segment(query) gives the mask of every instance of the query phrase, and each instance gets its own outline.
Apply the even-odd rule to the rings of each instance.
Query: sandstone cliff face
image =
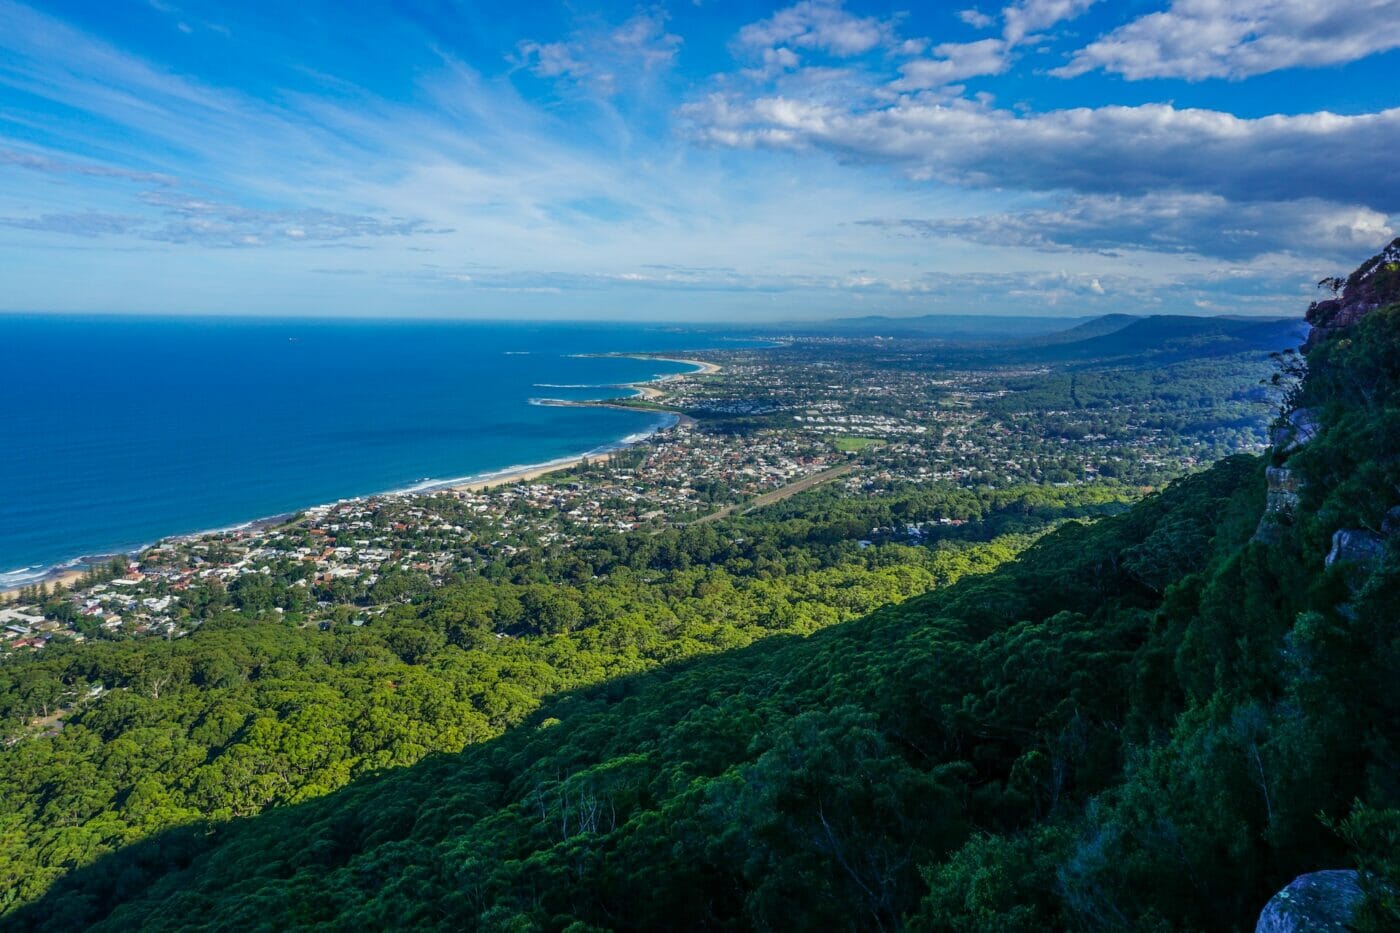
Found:
[[[1266,467],[1267,493],[1264,511],[1254,536],[1255,541],[1269,542],[1278,540],[1283,528],[1291,524],[1293,515],[1299,504],[1301,481],[1296,471],[1285,467]]]
[[[1312,327],[1304,346],[1305,350],[1313,348],[1334,333],[1352,326],[1367,314],[1377,308],[1400,300],[1400,238],[1396,238],[1381,252],[1370,259],[1349,276],[1337,297],[1313,303],[1307,311],[1306,320]]]
[[[1383,250],[1362,264],[1341,286],[1337,297],[1313,303],[1307,311],[1306,320],[1311,325],[1303,350],[1311,350],[1335,334],[1354,326],[1370,312],[1400,300],[1400,238],[1396,238]],[[1265,509],[1254,537],[1261,542],[1275,540],[1283,528],[1290,524],[1298,502],[1301,482],[1295,471],[1287,467],[1287,458],[1312,440],[1321,428],[1315,413],[1306,407],[1286,412],[1274,429],[1270,438],[1276,463],[1267,470],[1268,490]],[[1335,534],[1325,563],[1366,563],[1379,557],[1387,539],[1400,529],[1400,519],[1387,528],[1380,535],[1363,529],[1340,529]]]

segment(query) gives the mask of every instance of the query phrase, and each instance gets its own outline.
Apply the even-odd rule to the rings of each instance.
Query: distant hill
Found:
[[[1306,334],[1307,326],[1301,319],[1266,319],[1217,316],[1156,315],[1144,317],[1114,314],[1083,322],[1067,329],[997,346],[970,345],[951,351],[960,354],[969,364],[995,361],[1019,363],[1109,363],[1150,360],[1158,364],[1186,359],[1216,357],[1254,351],[1272,351],[1297,346]]]
[[[877,315],[819,321],[783,322],[759,328],[764,332],[806,336],[858,336],[926,339],[959,343],[982,343],[1016,341],[1051,335],[1098,320],[1082,317],[1045,317],[962,314],[928,314],[908,318]]]
[[[1116,313],[1093,318],[1071,327],[1023,341],[1026,345],[1044,346],[1073,343],[1113,333],[1142,320],[1139,316],[1122,313]]]
[[[1306,332],[1306,324],[1298,319],[1259,320],[1228,317],[1203,317],[1154,315],[1085,339],[1059,344],[1047,356],[1060,360],[1101,359],[1131,355],[1182,358],[1190,356],[1222,355],[1250,350],[1270,350],[1299,343]]]
[[[924,340],[970,353],[969,358],[983,362],[994,349],[996,359],[1030,362],[1064,362],[1110,360],[1126,357],[1149,357],[1162,360],[1225,355],[1253,350],[1272,350],[1298,344],[1306,330],[1305,322],[1297,319],[1264,319],[1233,316],[1139,315],[1116,313],[1093,317],[1057,318],[1046,317],[931,314],[907,318],[875,315],[815,322],[788,322],[758,327],[757,331],[772,335],[858,337]]]

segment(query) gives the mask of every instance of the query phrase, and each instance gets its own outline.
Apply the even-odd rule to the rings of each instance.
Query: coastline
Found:
[[[715,363],[691,358],[668,357],[646,354],[623,354],[624,358],[678,363],[698,367],[694,371],[685,373],[667,374],[644,382],[670,381],[683,376],[702,375],[713,375],[722,372],[722,367]]]
[[[615,453],[640,443],[660,432],[690,422],[687,417],[676,412],[654,411],[613,404],[614,398],[591,401],[540,400],[545,404],[558,404],[568,407],[605,407],[671,417],[669,422],[587,451],[539,463],[513,466],[454,479],[437,480],[404,488],[393,489],[307,506],[297,512],[263,517],[223,527],[160,537],[159,541],[174,540],[186,541],[212,535],[265,528],[285,523],[298,513],[346,502],[362,501],[386,496],[431,495],[447,492],[473,492],[538,479],[550,474],[575,468],[585,463],[606,462]],[[157,542],[151,542],[132,550],[82,557],[46,568],[31,578],[0,591],[0,600],[10,599],[26,588],[35,586],[72,585],[90,569],[116,556],[134,556]],[[695,359],[657,356],[648,354],[615,354],[630,359],[681,363],[697,367],[693,371],[661,375],[642,380],[617,384],[618,389],[632,389],[638,398],[653,400],[665,394],[653,385],[687,376],[716,374],[722,371],[717,364]]]
[[[554,473],[568,470],[589,463],[607,462],[617,450],[609,450],[603,452],[588,454],[582,454],[545,463],[509,469],[489,477],[468,482],[447,486],[427,491],[428,494],[445,491],[456,492],[477,492],[518,482],[532,481]],[[646,436],[652,436],[655,432],[650,432]],[[666,430],[665,426],[657,430]]]
[[[69,587],[81,579],[87,572],[87,566],[82,570],[66,569],[55,572],[51,570],[46,572],[42,577],[37,578],[30,582],[0,591],[0,601],[16,596],[25,588],[40,585],[52,587],[59,584]]]
[[[625,354],[624,358],[652,361],[669,362],[695,366],[697,368],[691,372],[662,375],[652,379],[620,384],[635,390],[639,397],[649,400],[654,400],[664,394],[652,384],[669,382],[687,376],[715,375],[723,371],[718,364],[690,358],[666,357],[643,354]]]
[[[606,462],[616,452],[641,442],[657,433],[691,422],[687,416],[674,412],[657,411],[656,414],[670,414],[674,420],[669,424],[657,428],[633,439],[627,438],[607,447],[545,463],[511,468],[464,482],[443,484],[425,492],[444,491],[474,492],[518,482],[535,480],[553,473],[575,468],[586,462]],[[667,374],[643,380],[618,384],[618,388],[632,389],[640,399],[654,400],[665,394],[653,384],[673,381],[681,377],[717,374],[723,370],[718,364],[690,358],[664,357],[645,354],[624,354],[626,358],[642,360],[672,362],[695,366],[692,372]],[[578,400],[539,399],[536,403],[572,407],[602,407],[646,413],[647,409],[637,409],[612,403],[612,399]]]

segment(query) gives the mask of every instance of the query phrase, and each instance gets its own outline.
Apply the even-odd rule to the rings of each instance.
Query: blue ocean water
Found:
[[[535,397],[589,399],[627,394],[606,386],[690,369],[676,362],[578,356],[591,353],[664,352],[717,345],[716,335],[670,328],[598,324],[27,316],[0,316],[0,411],[6,438],[0,461],[0,587],[18,584],[44,568],[85,556],[131,549],[165,536],[228,526],[342,498],[409,487],[427,480],[459,478],[578,454],[657,428],[667,417],[626,411],[530,404]]]

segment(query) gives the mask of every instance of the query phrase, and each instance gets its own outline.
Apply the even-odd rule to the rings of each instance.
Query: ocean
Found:
[[[596,324],[0,315],[0,404],[7,438],[0,459],[0,590],[36,579],[50,568],[90,556],[131,550],[163,537],[226,527],[336,500],[480,475],[606,448],[666,426],[670,416],[607,409],[531,404],[537,398],[597,399],[629,394],[615,385],[691,369],[675,362],[581,355],[638,352],[672,353],[733,344],[711,331],[652,326]]]

